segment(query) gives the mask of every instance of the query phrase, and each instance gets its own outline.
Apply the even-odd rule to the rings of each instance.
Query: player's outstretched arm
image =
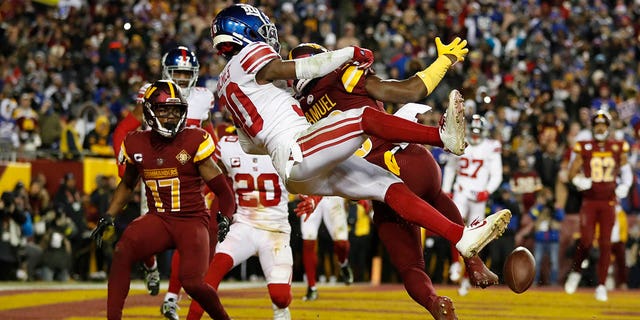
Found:
[[[375,76],[368,76],[365,85],[365,87],[368,93],[374,98],[381,101],[392,103],[405,103],[414,102],[424,98],[431,93],[443,78],[449,68],[458,61],[463,61],[468,52],[467,41],[456,38],[450,43],[444,46],[439,37],[435,39],[438,53],[438,57],[430,66],[423,70],[418,72],[413,76],[405,80],[383,80]]]
[[[370,50],[353,46],[337,50],[326,52],[303,58],[287,60],[274,59],[262,68],[256,75],[256,81],[260,84],[264,84],[276,80],[305,79],[312,79],[324,76],[350,60],[359,68],[364,69],[370,67],[373,62],[373,54]]]
[[[90,237],[95,241],[97,246],[101,247],[103,240],[103,234],[107,228],[113,224],[113,220],[129,200],[131,196],[139,177],[137,170],[133,165],[127,165],[121,180],[116,189],[109,207],[106,212],[104,217],[99,220],[97,225],[91,233]]]

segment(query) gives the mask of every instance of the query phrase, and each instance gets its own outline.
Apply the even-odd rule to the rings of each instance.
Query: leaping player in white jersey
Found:
[[[503,179],[502,175],[501,142],[488,138],[488,123],[484,118],[474,113],[469,126],[469,136],[468,140],[470,144],[466,149],[464,154],[460,156],[450,155],[444,169],[442,191],[451,194],[455,203],[467,225],[472,226],[476,225],[484,219],[489,196],[498,189]],[[454,262],[450,268],[450,277],[455,280],[460,278],[461,266],[460,262]],[[464,277],[461,281],[458,293],[462,296],[466,295],[471,286],[468,277]]]
[[[201,127],[210,133],[215,143],[216,137],[212,124],[209,120],[211,109],[214,103],[213,93],[208,88],[195,86],[199,73],[199,63],[195,54],[186,47],[179,46],[166,52],[161,61],[163,79],[171,80],[180,86],[183,95],[187,100],[188,104],[186,126],[192,126]],[[113,134],[115,154],[119,154],[121,143],[129,132],[139,129],[143,123],[142,107],[141,103],[143,94],[150,85],[148,82],[139,89],[136,108],[119,122]],[[179,254],[174,254],[172,258],[171,275],[168,290],[161,307],[161,312],[167,319],[178,320],[177,303],[181,286],[177,273]],[[155,257],[151,257],[143,262],[145,277],[145,282],[150,295],[158,295],[160,287],[160,277]],[[141,214],[147,213],[144,189],[142,189]],[[215,199],[211,209],[215,213],[217,204]],[[212,250],[215,246],[216,237],[212,237]],[[125,166],[119,166],[121,176]],[[212,228],[216,228],[216,222],[212,221]]]
[[[291,320],[288,307],[292,299],[291,284],[293,260],[290,239],[291,228],[288,221],[288,192],[267,155],[248,155],[242,149],[237,135],[223,136],[218,143],[214,156],[233,182],[233,189],[236,195],[237,211],[234,215],[233,222],[224,242],[219,243],[204,280],[217,290],[220,283],[227,272],[253,255],[257,255],[266,278],[270,297],[272,302],[274,320]],[[191,303],[188,319],[200,319],[204,311],[195,300]]]
[[[273,82],[278,80],[313,79],[327,74],[350,60],[366,71],[373,62],[373,52],[357,47],[349,47],[308,57],[284,61],[279,55],[279,44],[276,28],[262,11],[248,4],[236,4],[223,9],[212,22],[213,46],[229,60],[221,73],[216,92],[221,106],[229,110],[237,127],[241,145],[246,152],[270,155],[275,168],[283,179],[289,192],[300,194],[333,195],[351,199],[371,199],[386,203],[404,219],[437,233],[454,243],[463,256],[471,257],[503,232],[512,216],[508,210],[491,215],[481,227],[465,228],[450,221],[429,204],[418,197],[395,175],[353,154],[370,135],[379,137],[391,142],[429,143],[434,141],[428,134],[427,127],[368,107],[354,109],[320,120],[312,125],[308,123],[295,99],[287,91],[276,86]],[[464,149],[464,117],[462,108],[450,107],[458,109],[446,122],[440,134],[446,148],[460,155]],[[445,71],[440,74],[417,74],[426,82],[439,81]],[[458,53],[458,61],[464,61],[466,50]],[[451,129],[463,129],[457,136]]]

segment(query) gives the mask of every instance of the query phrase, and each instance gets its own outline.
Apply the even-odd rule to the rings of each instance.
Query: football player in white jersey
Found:
[[[199,63],[195,54],[186,47],[179,46],[166,52],[161,61],[163,79],[173,80],[180,87],[183,95],[186,99],[188,104],[186,126],[192,126],[201,127],[210,133],[215,143],[217,139],[212,124],[209,120],[211,109],[214,103],[213,93],[208,88],[195,86],[199,73]],[[181,285],[177,276],[178,272],[173,272],[178,266],[179,253],[172,256],[172,273],[169,283],[168,291],[164,298],[161,312],[167,319],[178,320],[177,309],[178,295],[181,289]],[[133,111],[128,114],[116,127],[113,134],[115,154],[119,154],[121,143],[129,132],[139,129],[142,124],[142,106],[139,102]],[[157,295],[159,291],[160,278],[155,257],[150,257],[144,264],[145,281],[150,295]],[[140,88],[137,101],[141,101],[142,95],[151,84],[147,83]],[[147,213],[148,208],[141,206],[141,214]],[[143,189],[141,203],[146,205]],[[212,220],[212,228],[216,228],[216,223]],[[215,246],[215,237],[212,237],[212,245]],[[121,176],[124,166],[119,166]],[[214,213],[216,208],[211,208]],[[212,206],[216,207],[215,201]]]
[[[492,240],[502,234],[511,217],[510,211],[503,211],[488,217],[483,226],[476,228],[465,228],[449,220],[429,204],[417,196],[394,174],[353,154],[371,134],[391,142],[430,143],[441,143],[440,137],[435,137],[427,127],[368,107],[350,110],[309,124],[300,109],[299,103],[289,92],[273,84],[277,80],[313,79],[327,74],[349,61],[367,70],[373,62],[373,52],[357,47],[349,47],[302,58],[284,61],[279,55],[279,44],[276,28],[262,11],[248,4],[236,4],[223,9],[212,21],[213,46],[229,60],[221,72],[216,92],[221,106],[229,110],[237,127],[241,145],[247,153],[268,154],[289,191],[297,194],[332,195],[352,199],[372,199],[386,203],[405,220],[429,229],[454,243],[463,256],[471,257]],[[414,76],[421,78],[426,88],[444,76],[446,69],[438,73],[419,72]],[[463,111],[454,113],[453,119],[448,119],[444,129],[464,122]],[[464,136],[460,141],[455,141],[449,151],[459,154],[464,150]],[[454,50],[459,62],[463,60],[468,50]],[[452,42],[454,46],[461,43],[465,46],[467,42],[457,39]],[[443,46],[447,51],[438,54],[452,53],[452,46]]]
[[[487,201],[492,193],[496,191],[502,182],[502,175],[501,142],[488,138],[488,124],[484,117],[474,114],[469,125],[469,145],[462,156],[450,155],[444,169],[442,191],[453,195],[453,199],[463,218],[470,227],[478,225],[485,217]],[[461,296],[466,295],[470,286],[469,278],[465,277],[461,281],[461,285],[458,291]],[[451,267],[457,273],[460,268],[460,262],[454,262]]]
[[[348,238],[349,234],[347,220],[348,212],[346,199],[340,197],[330,196],[321,198],[317,204],[313,213],[307,216],[306,219],[301,219],[301,233],[303,241],[303,264],[307,280],[308,289],[306,294],[303,298],[304,302],[318,299],[318,294],[316,286],[317,250],[318,231],[323,221],[333,241],[333,250],[340,264],[340,274],[343,282],[347,285],[353,284],[353,274],[348,260],[350,245]]]
[[[291,285],[293,259],[290,244],[291,228],[288,221],[288,192],[267,155],[248,155],[241,149],[238,136],[230,135],[221,138],[216,149],[214,156],[233,182],[233,189],[236,195],[237,211],[234,216],[232,224],[224,242],[218,243],[215,254],[204,280],[216,289],[227,272],[253,255],[257,255],[266,278],[274,312],[273,320],[287,320],[291,318],[288,306],[292,300]],[[187,319],[200,319],[204,311],[197,303],[192,302]]]

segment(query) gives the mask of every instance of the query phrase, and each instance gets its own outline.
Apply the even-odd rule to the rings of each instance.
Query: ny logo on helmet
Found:
[[[261,12],[255,7],[250,5],[244,4],[240,4],[240,5],[244,10],[247,15],[254,15],[259,17],[261,16]]]

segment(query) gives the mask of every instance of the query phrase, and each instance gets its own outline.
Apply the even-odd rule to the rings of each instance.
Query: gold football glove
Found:
[[[446,45],[444,45],[439,37],[436,37],[435,40],[438,56],[449,55],[454,55],[458,63],[464,61],[465,57],[470,50],[466,47],[467,41],[457,37],[450,43]]]

